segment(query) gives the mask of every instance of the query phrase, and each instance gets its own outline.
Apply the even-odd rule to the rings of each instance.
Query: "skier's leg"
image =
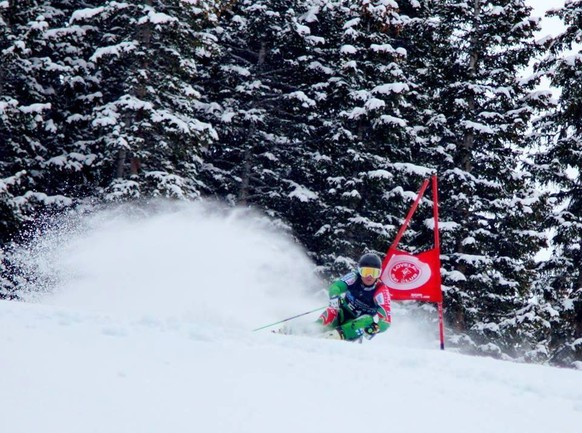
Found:
[[[355,319],[349,321],[340,326],[341,332],[343,333],[345,340],[353,340],[357,339],[364,334],[365,329],[373,324],[373,320],[372,316],[366,314],[359,317]]]
[[[319,317],[317,322],[321,324],[322,326],[327,327],[333,327],[337,326],[338,318],[339,315],[337,310],[331,307],[327,307],[325,311]]]

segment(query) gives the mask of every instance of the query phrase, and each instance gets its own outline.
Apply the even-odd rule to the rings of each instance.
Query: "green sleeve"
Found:
[[[341,295],[342,294],[346,292],[348,287],[347,283],[341,280],[338,280],[333,282],[329,288],[329,296],[330,298]]]

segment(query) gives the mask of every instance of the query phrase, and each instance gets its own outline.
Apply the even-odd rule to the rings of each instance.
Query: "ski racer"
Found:
[[[377,333],[386,331],[390,327],[391,321],[391,303],[389,290],[379,278],[381,273],[382,262],[379,256],[375,254],[369,253],[363,255],[359,260],[357,270],[349,273],[331,284],[329,288],[329,305],[319,318],[317,322],[331,331],[335,338],[347,340],[356,340],[364,336],[371,339]]]

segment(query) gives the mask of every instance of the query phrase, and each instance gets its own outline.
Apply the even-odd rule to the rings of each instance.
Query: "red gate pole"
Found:
[[[387,256],[390,256],[390,251],[394,250],[397,246],[412,217],[429,183],[429,179],[425,179],[423,182],[415,200],[408,213],[392,244],[389,249]]]
[[[438,197],[437,180],[437,176],[433,174],[432,178],[433,206],[434,228],[434,241],[435,247],[440,254],[440,244],[438,224],[439,215],[438,208]],[[443,308],[443,304],[442,300],[437,303],[439,320],[439,325],[440,347],[443,351],[445,347],[444,342],[444,325]],[[441,294],[442,292],[442,286],[441,288]]]
[[[438,305],[439,324],[440,345],[441,350],[445,350],[444,337],[444,330],[443,309],[443,304],[444,303],[440,302],[436,304]]]

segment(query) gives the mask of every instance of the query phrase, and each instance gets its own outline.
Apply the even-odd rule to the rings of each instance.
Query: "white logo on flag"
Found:
[[[381,279],[388,286],[393,289],[400,290],[413,290],[418,288],[425,284],[429,281],[431,274],[431,270],[429,265],[423,262],[416,257],[404,255],[393,255],[383,272]]]

